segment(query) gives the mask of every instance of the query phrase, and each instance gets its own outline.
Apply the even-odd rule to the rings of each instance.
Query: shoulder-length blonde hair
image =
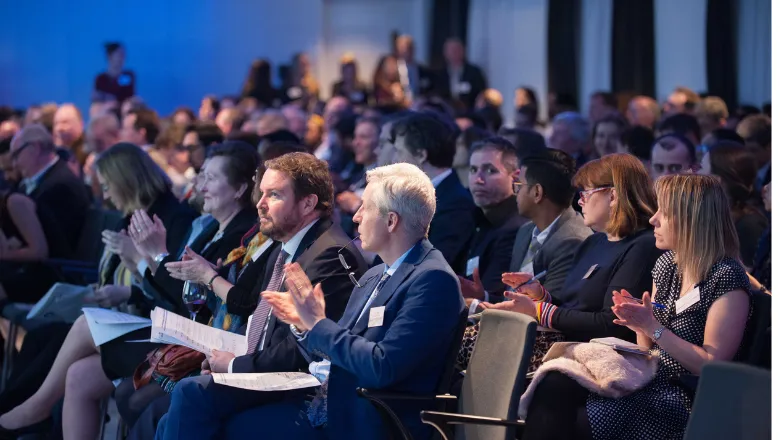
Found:
[[[647,171],[639,159],[629,154],[609,154],[599,159],[588,162],[578,171],[574,178],[574,186],[581,188],[592,187],[590,188],[610,187],[614,188],[617,202],[615,208],[611,210],[606,232],[614,236],[625,237],[644,229],[649,228],[649,220],[657,210],[657,203],[652,181]]]
[[[126,215],[138,209],[148,209],[159,196],[170,191],[171,181],[165,173],[145,151],[135,145],[128,143],[120,143],[111,147],[100,155],[96,161],[96,168],[109,187],[113,189],[119,199],[120,208]]]
[[[739,243],[736,230],[730,214],[729,201],[718,177],[688,174],[665,176],[659,178],[655,185],[659,203],[659,211],[670,223],[676,237],[674,245],[677,263],[681,273],[698,283],[705,278],[712,266],[727,256],[739,260]]]

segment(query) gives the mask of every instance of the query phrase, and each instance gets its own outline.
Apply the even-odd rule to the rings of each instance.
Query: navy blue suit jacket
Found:
[[[342,318],[337,323],[329,319],[318,322],[301,343],[308,352],[331,361],[328,392],[328,437],[334,439],[359,439],[382,438],[387,430],[380,416],[369,402],[357,395],[356,388],[362,387],[420,394],[434,394],[444,368],[446,353],[451,345],[461,312],[465,306],[461,294],[458,280],[441,253],[425,239],[414,247],[371,304],[370,308],[384,306],[383,323],[379,326],[368,328],[369,310],[358,319],[369,297],[379,281],[384,270],[384,265],[373,267],[360,280],[361,287],[355,288]],[[406,403],[394,409],[416,438],[428,438],[431,432],[421,423],[419,413],[427,405]]]
[[[459,181],[456,172],[452,172],[435,189],[436,201],[436,210],[430,226],[429,239],[435,248],[440,250],[446,260],[455,271],[465,270],[471,239],[476,229],[473,212],[475,207],[470,194]]]

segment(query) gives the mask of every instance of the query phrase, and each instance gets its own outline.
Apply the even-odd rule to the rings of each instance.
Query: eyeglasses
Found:
[[[350,280],[356,287],[360,288],[362,287],[356,278],[354,273],[342,254],[342,252],[348,245],[352,243],[360,237],[358,235],[348,243],[338,250],[337,254],[340,262],[344,268],[344,269],[348,271],[348,276]]]
[[[580,190],[579,195],[580,201],[581,199],[583,203],[587,202],[592,195],[598,192],[613,188],[612,186],[603,186],[605,187],[601,187],[588,190],[581,191]]]
[[[528,185],[527,182],[513,182],[513,192],[516,196],[518,194],[523,186]]]
[[[32,142],[27,142],[23,144],[19,147],[19,148],[11,153],[11,158],[12,162],[17,160],[22,151],[30,145],[34,143]]]

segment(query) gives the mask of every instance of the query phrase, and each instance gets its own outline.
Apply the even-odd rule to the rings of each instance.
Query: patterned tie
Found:
[[[256,352],[267,322],[272,307],[269,302],[262,298],[252,316],[251,324],[248,330],[248,345],[247,354],[252,354]],[[266,289],[268,291],[279,291],[282,285],[284,264],[289,254],[282,249],[275,263],[273,273]]]
[[[311,425],[314,427],[324,426],[327,422],[327,394],[329,378],[326,378],[317,391],[307,410],[307,416]],[[387,272],[385,272],[365,304],[358,319],[358,322],[368,307],[373,301],[384,286],[391,275]]]
[[[521,265],[521,269],[532,263],[540,245],[536,237],[532,237],[525,257]]]

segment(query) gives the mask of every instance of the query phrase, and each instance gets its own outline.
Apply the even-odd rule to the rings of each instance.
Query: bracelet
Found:
[[[213,284],[214,280],[220,276],[217,272],[211,279],[210,279],[206,285],[208,289],[213,291]]]

